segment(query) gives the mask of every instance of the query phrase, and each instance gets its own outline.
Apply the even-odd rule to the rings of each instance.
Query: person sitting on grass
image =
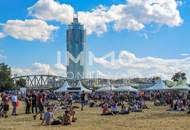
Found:
[[[121,112],[120,110],[119,114],[129,114],[129,111],[123,103],[121,106]]]
[[[102,106],[102,114],[100,115],[112,115],[112,113],[109,109],[109,107],[107,103],[104,103]]]
[[[138,101],[134,101],[133,104],[129,105],[131,106],[129,107],[131,112],[142,112],[142,108],[140,106]]]
[[[44,117],[41,124],[43,125],[45,122],[45,125],[57,125],[61,124],[61,121],[57,120],[56,121],[54,117],[53,108],[52,107],[48,107],[47,110],[48,111],[44,113]]]
[[[71,106],[70,110],[71,120],[72,122],[76,122],[77,118],[76,119],[75,114],[76,112],[74,110],[75,107]]]
[[[111,106],[111,110],[112,114],[118,114],[119,113],[118,108],[116,103],[112,103]]]
[[[64,115],[63,116],[63,120],[62,124],[65,125],[71,125],[71,116],[69,111],[67,110],[66,110]]]
[[[45,125],[51,125],[51,123],[52,123],[54,119],[52,109],[49,107],[48,107],[46,112],[44,113],[44,117],[41,124],[43,125],[45,122]]]

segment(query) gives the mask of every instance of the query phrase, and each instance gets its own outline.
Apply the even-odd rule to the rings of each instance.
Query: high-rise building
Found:
[[[69,24],[67,31],[67,78],[75,80],[79,80],[84,78],[85,76],[85,67],[86,53],[85,51],[86,45],[85,41],[86,37],[86,32],[83,25],[79,23],[78,18],[78,16],[74,16],[73,21],[71,24]]]

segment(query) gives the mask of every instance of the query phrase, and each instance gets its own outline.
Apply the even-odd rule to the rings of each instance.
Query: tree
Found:
[[[14,84],[13,80],[11,78],[11,68],[7,65],[3,63],[0,63],[0,91],[8,90],[13,88]]]
[[[187,80],[186,75],[185,73],[181,72],[177,72],[177,74],[176,72],[172,78],[173,81],[177,81],[178,82],[183,80]]]
[[[173,77],[172,76],[172,80],[176,83],[176,85],[186,84],[187,82],[186,74],[182,72],[177,72],[179,73],[175,73]]]
[[[26,87],[26,80],[22,78],[16,81],[16,86],[19,87]]]
[[[152,78],[152,82],[156,83],[154,82],[161,80],[161,78],[162,77],[156,76]]]

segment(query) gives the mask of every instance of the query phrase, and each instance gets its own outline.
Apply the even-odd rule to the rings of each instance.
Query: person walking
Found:
[[[17,105],[17,101],[18,101],[16,93],[14,93],[11,97],[12,107],[13,105],[12,115],[15,116],[17,115],[16,110]]]

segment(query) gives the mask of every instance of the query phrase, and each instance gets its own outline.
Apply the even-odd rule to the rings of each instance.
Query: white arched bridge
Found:
[[[14,82],[15,82],[21,79],[25,80],[26,84],[27,89],[28,88],[37,89],[42,89],[57,88],[61,86],[62,84],[63,86],[64,81],[67,80],[66,77],[57,76],[53,75],[23,75],[21,76],[16,76],[12,78]]]
[[[25,87],[29,88],[30,89],[51,89],[51,88],[55,89],[61,87],[64,83],[66,81],[72,86],[77,86],[75,85],[79,82],[78,81],[74,81],[71,79],[69,79],[65,77],[53,75],[45,75],[41,74],[43,75],[25,75],[12,77],[12,79],[14,82],[15,84],[18,80],[22,80],[21,79],[25,81]],[[88,86],[89,86],[90,82],[90,80],[86,79],[81,79],[82,83]]]

